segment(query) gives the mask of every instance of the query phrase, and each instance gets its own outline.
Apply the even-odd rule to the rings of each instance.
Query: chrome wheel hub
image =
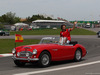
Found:
[[[79,60],[81,59],[81,52],[78,50],[76,53],[76,59]]]
[[[43,65],[47,65],[49,62],[49,56],[46,54],[45,53],[42,57],[42,63]]]

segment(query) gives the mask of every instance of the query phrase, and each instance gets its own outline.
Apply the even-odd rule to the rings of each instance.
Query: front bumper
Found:
[[[19,60],[30,61],[38,61],[40,59],[38,58],[22,58],[12,57],[13,60]]]

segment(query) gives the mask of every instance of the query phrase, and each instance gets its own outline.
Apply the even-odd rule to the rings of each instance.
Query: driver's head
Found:
[[[66,25],[61,25],[61,30],[64,31],[66,30]]]

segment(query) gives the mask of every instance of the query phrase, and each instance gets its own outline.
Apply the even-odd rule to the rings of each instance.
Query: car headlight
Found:
[[[37,50],[35,48],[33,51],[33,54],[37,54]]]
[[[14,54],[16,53],[16,49],[14,48],[12,51],[13,55]]]
[[[17,56],[20,56],[20,53],[18,51]]]

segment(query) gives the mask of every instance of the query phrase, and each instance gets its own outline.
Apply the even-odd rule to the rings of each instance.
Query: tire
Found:
[[[40,67],[48,67],[50,65],[51,61],[51,56],[49,52],[45,51],[44,51],[40,54],[38,63]]]
[[[10,34],[6,35],[9,36],[9,35]]]
[[[25,63],[23,62],[18,61],[20,60],[15,60],[14,63],[19,67],[25,66]]]
[[[77,49],[75,53],[74,60],[77,62],[81,61],[82,57],[82,53],[81,49]]]
[[[100,38],[100,36],[97,37]]]

